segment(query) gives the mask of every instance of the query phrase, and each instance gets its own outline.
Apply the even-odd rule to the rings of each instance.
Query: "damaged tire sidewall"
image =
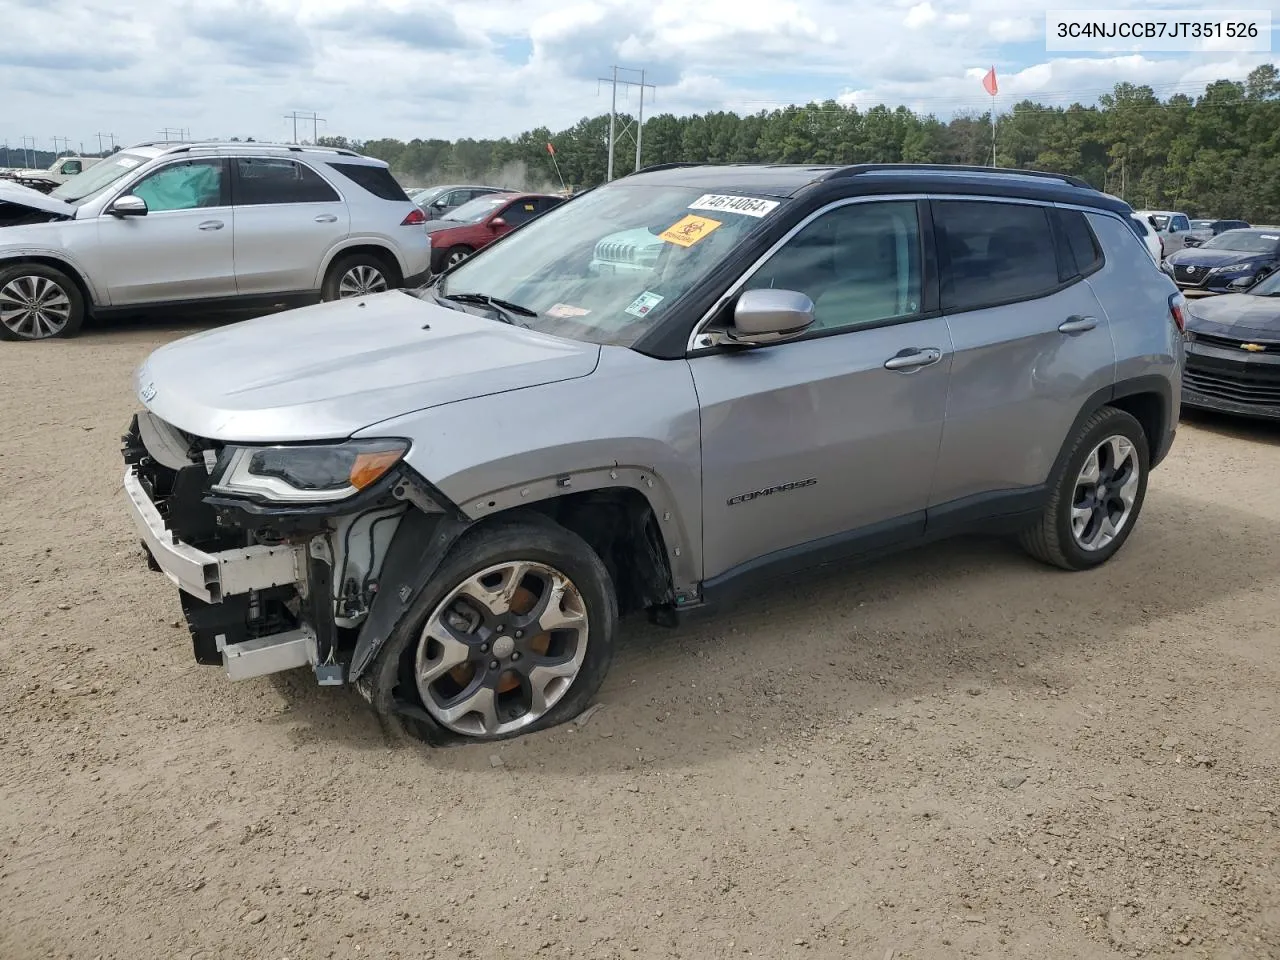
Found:
[[[437,746],[506,740],[565,723],[586,708],[601,685],[612,661],[618,616],[615,591],[606,567],[593,549],[580,537],[539,514],[526,514],[520,517],[483,523],[462,535],[442,561],[357,684],[391,735]],[[588,649],[579,673],[562,699],[544,716],[517,731],[496,736],[467,737],[444,728],[428,715],[413,680],[413,658],[423,625],[439,603],[466,578],[496,563],[519,559],[544,563],[561,571],[574,583],[586,604],[588,620]]]

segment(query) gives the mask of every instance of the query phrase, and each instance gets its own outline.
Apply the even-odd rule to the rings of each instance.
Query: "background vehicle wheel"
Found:
[[[465,246],[459,245],[447,249],[442,259],[442,269],[450,269],[463,261],[472,255],[474,251]]]
[[[438,745],[451,742],[500,740],[567,722],[583,710],[600,687],[612,658],[618,610],[612,583],[602,560],[580,537],[539,516],[480,528],[458,542],[397,632],[389,640],[367,673],[373,707],[393,732]],[[411,716],[396,708],[398,703],[412,707]]]
[[[85,304],[79,289],[67,275],[57,269],[43,264],[31,263],[16,265],[0,270],[0,340],[38,340],[74,336],[80,331],[85,315]]]
[[[1103,564],[1117,552],[1133,530],[1145,499],[1150,459],[1148,443],[1142,427],[1132,415],[1113,407],[1104,407],[1090,417],[1074,439],[1059,474],[1054,478],[1051,496],[1040,519],[1020,536],[1022,545],[1034,558],[1070,570],[1083,570]]]
[[[361,253],[342,258],[331,265],[322,287],[322,298],[327,301],[363,296],[384,292],[400,285],[399,274],[380,258],[372,254]]]

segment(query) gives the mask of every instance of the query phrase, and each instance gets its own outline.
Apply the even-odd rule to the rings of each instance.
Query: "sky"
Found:
[[[598,80],[619,65],[621,79],[646,79],[645,114],[732,110],[742,113],[831,98],[863,107],[885,102],[947,117],[990,108],[980,77],[994,64],[1000,82],[999,106],[1027,97],[1048,103],[1092,102],[1119,81],[1150,84],[1160,96],[1199,92],[1208,80],[1241,79],[1257,64],[1280,59],[1268,53],[1046,53],[1044,11],[1075,8],[1142,9],[1140,2],[1041,3],[1036,0],[570,0],[244,0],[0,0],[0,140],[15,148],[28,136],[48,150],[57,136],[93,150],[101,133],[123,144],[159,138],[164,128],[185,129],[195,138],[239,137],[292,140],[291,110],[318,114],[317,132],[354,139],[512,136],[539,125],[561,130],[583,117],[609,112],[611,86]],[[1160,9],[1204,10],[1224,4],[1161,0]],[[634,111],[639,88],[619,88],[618,110]],[[310,137],[313,125],[303,121],[298,136]],[[1234,4],[1267,10],[1267,2]]]

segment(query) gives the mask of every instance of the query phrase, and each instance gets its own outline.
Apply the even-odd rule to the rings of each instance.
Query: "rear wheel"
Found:
[[[322,298],[327,301],[365,296],[387,291],[399,285],[398,275],[379,257],[365,252],[340,259],[331,266],[322,286]]]
[[[1039,560],[1069,570],[1082,570],[1101,565],[1117,553],[1132,531],[1144,503],[1150,460],[1148,443],[1142,427],[1132,415],[1113,407],[1104,407],[1091,416],[1077,434],[1056,478],[1050,498],[1039,520],[1020,536],[1024,548]]]
[[[395,731],[432,743],[501,740],[568,721],[583,710],[600,687],[612,658],[617,611],[612,583],[602,561],[582,539],[554,523],[539,518],[482,528],[463,538],[446,559],[399,630],[390,639],[370,669],[371,701],[378,712]]]
[[[78,333],[84,321],[85,309],[84,299],[74,282],[63,272],[46,264],[30,263],[16,265],[0,270],[0,340],[25,341],[72,337]]]

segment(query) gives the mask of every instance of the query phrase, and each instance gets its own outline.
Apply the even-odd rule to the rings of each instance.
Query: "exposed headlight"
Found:
[[[1172,276],[1174,272],[1174,266],[1166,260],[1160,263],[1160,269],[1164,272]]]
[[[1220,275],[1237,272],[1245,272],[1250,268],[1248,264],[1233,264],[1210,269],[1208,272],[1209,275]]]
[[[256,497],[278,503],[317,503],[341,501],[377,482],[403,457],[409,445],[403,440],[361,440],[340,443],[300,446],[228,447],[221,458],[222,470],[212,489],[216,493]]]

